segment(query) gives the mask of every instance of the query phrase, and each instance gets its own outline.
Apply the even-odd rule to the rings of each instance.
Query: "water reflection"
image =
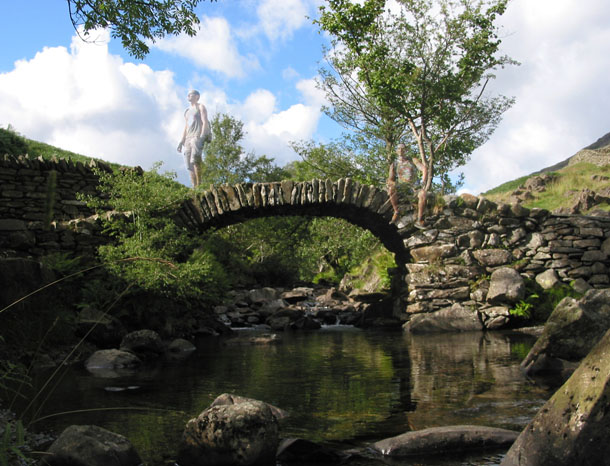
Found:
[[[281,343],[268,345],[227,345],[223,339],[209,338],[198,342],[198,351],[186,361],[169,361],[131,376],[112,380],[96,378],[81,369],[70,369],[39,414],[84,409],[131,407],[127,410],[94,411],[48,419],[43,426],[59,431],[69,424],[96,424],[127,436],[134,444],[147,464],[160,464],[173,456],[185,422],[207,407],[215,397],[224,392],[260,399],[278,406],[291,414],[282,429],[283,436],[297,436],[316,441],[356,446],[414,429],[453,424],[479,424],[517,429],[522,428],[550,394],[528,384],[519,372],[518,365],[523,352],[533,343],[532,337],[513,334],[477,333],[423,336],[412,336],[398,332],[363,331],[345,328],[340,330],[327,329],[309,333],[281,333]],[[454,461],[428,464],[462,464]]]

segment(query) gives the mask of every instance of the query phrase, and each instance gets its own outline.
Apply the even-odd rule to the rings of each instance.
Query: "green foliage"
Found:
[[[506,9],[506,0],[406,0],[393,10],[387,9],[385,0],[368,0],[356,3],[346,0],[329,0],[320,10],[320,18],[315,22],[332,37],[332,49],[325,55],[329,66],[320,70],[321,84],[331,105],[326,113],[340,124],[369,138],[377,139],[385,145],[387,164],[394,160],[394,148],[402,141],[406,146],[408,155],[417,159],[421,177],[418,216],[420,222],[425,207],[426,193],[430,190],[435,173],[444,174],[465,163],[471,152],[487,140],[499,122],[501,114],[512,105],[513,100],[502,96],[490,98],[485,91],[496,69],[516,62],[498,54],[500,42],[495,21]]]
[[[245,135],[242,122],[227,114],[220,113],[215,115],[210,123],[212,131],[212,141],[206,144],[201,166],[201,186],[206,190],[210,185],[227,184],[234,184],[247,181],[254,182],[261,182],[278,181],[287,177],[285,171],[275,165],[272,159],[265,156],[256,156],[251,153],[245,153],[241,143]]]
[[[53,253],[50,253],[40,258],[40,262],[44,265],[57,273],[61,276],[65,276],[78,271],[79,269],[83,268],[82,258],[77,256],[73,257],[70,253],[64,252],[57,252]]]
[[[154,42],[167,35],[177,35],[183,33],[193,37],[196,33],[200,21],[194,10],[201,0],[152,0],[148,1],[126,0],[68,0],[69,15],[75,29],[80,34],[79,27],[83,27],[85,38],[87,33],[98,28],[110,28],[112,37],[119,38],[128,53],[139,59],[145,58],[149,51],[148,41]]]
[[[190,194],[187,188],[173,181],[175,173],[158,174],[158,164],[150,171],[143,173],[133,169],[122,169],[112,173],[100,172],[100,189],[105,197],[84,196],[88,203],[104,214],[108,207],[114,210],[114,214],[104,216],[105,229],[117,242],[99,247],[99,254],[109,270],[127,283],[132,283],[143,289],[165,295],[189,299],[197,298],[201,299],[218,297],[227,281],[224,272],[211,254],[199,251],[192,255],[199,241],[173,222],[168,214]]]
[[[526,298],[517,303],[514,308],[510,310],[510,314],[514,316],[520,317],[538,324],[544,323],[553,311],[558,303],[564,298],[569,296],[578,299],[583,295],[577,293],[570,285],[556,285],[555,287],[545,290],[537,284],[535,280],[525,279],[526,293]]]
[[[384,186],[387,176],[387,164],[385,158],[385,149],[373,140],[366,140],[358,135],[351,136],[344,135],[342,139],[326,144],[307,141],[294,142],[290,145],[303,160],[292,162],[287,168],[291,174],[291,178],[300,181],[310,180],[315,178],[336,180],[342,178],[351,178],[362,184],[370,184],[379,187]]]
[[[0,359],[0,391],[5,397],[11,393],[16,395],[19,393],[18,388],[24,385],[29,386],[30,384],[30,378],[27,373],[26,369],[22,364],[11,361],[7,359]],[[0,342],[1,345],[4,340],[2,339]]]
[[[517,179],[510,181],[504,183],[482,194],[482,195],[487,196],[511,192],[513,191],[523,184],[530,176],[524,176]]]
[[[7,154],[14,156],[26,155],[28,151],[28,145],[25,139],[14,131],[10,126],[6,129],[0,127],[0,156]]]
[[[0,431],[0,466],[8,466],[12,464],[33,464],[34,461],[26,456],[24,452],[27,448],[25,437],[25,430],[21,421],[21,420],[7,422],[2,431]]]
[[[524,318],[529,320],[532,316],[531,313],[534,306],[532,301],[536,300],[540,297],[535,294],[528,296],[527,300],[522,300],[517,303],[514,308],[510,309],[510,314],[514,316]]]

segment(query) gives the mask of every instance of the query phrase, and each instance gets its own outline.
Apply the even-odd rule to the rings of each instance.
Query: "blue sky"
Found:
[[[11,125],[23,135],[73,151],[121,163],[149,168],[155,161],[163,161],[165,169],[176,170],[182,183],[188,180],[176,147],[181,134],[187,90],[197,88],[210,113],[227,112],[243,120],[247,134],[244,143],[246,150],[274,158],[280,166],[296,158],[288,142],[303,139],[326,141],[339,136],[340,128],[321,113],[324,97],[314,85],[325,39],[311,22],[323,0],[223,0],[201,3],[197,10],[202,25],[197,37],[170,37],[156,43],[143,61],[134,60],[106,31],[97,31],[95,43],[86,44],[76,37],[64,0],[3,0],[0,28],[0,127]],[[466,175],[466,189],[474,194],[563,160],[610,131],[610,49],[610,3],[605,0],[587,0],[586,6],[573,0],[513,0],[501,21],[503,25],[503,51],[523,64],[499,72],[491,91],[516,97],[516,105],[508,111],[491,139],[474,153],[469,163],[461,169]]]

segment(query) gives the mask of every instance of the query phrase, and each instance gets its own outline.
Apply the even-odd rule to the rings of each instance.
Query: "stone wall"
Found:
[[[483,327],[499,328],[508,323],[509,309],[524,297],[520,292],[511,297],[498,297],[497,293],[488,293],[497,270],[515,269],[517,277],[535,279],[542,287],[549,287],[556,283],[571,284],[582,290],[592,287],[605,288],[610,286],[608,274],[610,247],[610,217],[565,216],[551,215],[548,211],[540,209],[527,209],[519,205],[498,205],[485,199],[469,195],[449,198],[443,213],[427,218],[428,229],[419,231],[404,240],[404,244],[410,251],[414,261],[406,264],[407,274],[405,279],[407,286],[406,304],[407,320],[417,314],[437,312],[458,306],[462,309],[477,311],[479,320]]]
[[[106,171],[112,170],[108,165],[94,161],[87,165],[64,160],[29,159],[23,156],[16,158],[8,155],[0,156],[0,255],[5,256],[29,256],[38,257],[53,252],[60,251],[78,254],[90,254],[99,243],[107,241],[101,234],[96,218],[84,202],[77,199],[77,193],[96,194],[98,179],[93,170],[94,166]]]

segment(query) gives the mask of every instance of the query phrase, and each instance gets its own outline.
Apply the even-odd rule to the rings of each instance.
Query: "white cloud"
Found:
[[[269,40],[274,41],[279,39],[284,40],[290,38],[295,30],[299,29],[308,21],[307,16],[309,12],[309,6],[305,0],[263,0],[259,5],[257,9],[257,14],[260,22],[260,26]]]
[[[203,16],[200,25],[200,30],[196,36],[192,37],[185,34],[167,37],[158,41],[153,45],[158,49],[178,55],[188,59],[201,69],[207,69],[221,73],[232,78],[245,76],[247,71],[258,68],[259,64],[256,58],[252,56],[245,57],[240,54],[232,34],[230,25],[225,18]]]
[[[308,104],[318,108],[328,104],[325,93],[317,87],[316,80],[314,79],[304,79],[297,82],[296,87],[301,93],[304,99]]]
[[[99,37],[95,44],[88,44],[75,37],[69,50],[64,47],[45,48],[29,60],[18,61],[12,71],[0,75],[0,115],[25,136],[72,151],[118,163],[150,167],[154,161],[167,160],[169,168],[179,168],[182,164],[175,151],[181,128],[182,100],[178,96],[172,73],[167,71],[155,72],[149,66],[124,63],[120,57],[108,53],[109,34],[98,31]]]
[[[610,121],[607,110],[610,106],[607,77],[610,73],[607,45],[610,41],[610,26],[605,20],[610,14],[610,4],[602,0],[593,0],[587,4],[587,8],[570,0],[513,0],[502,19],[506,34],[502,46],[504,52],[521,62],[521,66],[499,71],[494,87],[495,92],[516,97],[516,104],[507,112],[492,138],[474,153],[471,162],[463,168],[468,190],[474,193],[485,191],[502,183],[539,170],[563,160],[610,131]]]

